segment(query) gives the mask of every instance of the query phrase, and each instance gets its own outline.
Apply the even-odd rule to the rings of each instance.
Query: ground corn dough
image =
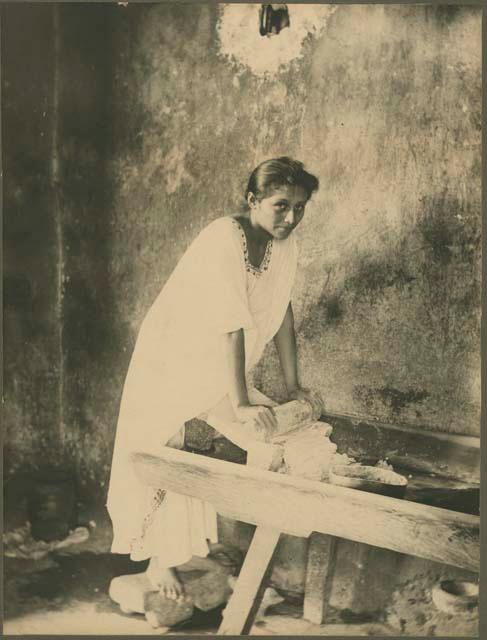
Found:
[[[356,461],[345,454],[337,454],[337,445],[330,441],[332,426],[323,422],[315,422],[284,435],[278,436],[270,443],[255,443],[248,451],[247,465],[314,480],[323,481],[328,481],[329,469],[334,465],[341,464],[350,465]]]

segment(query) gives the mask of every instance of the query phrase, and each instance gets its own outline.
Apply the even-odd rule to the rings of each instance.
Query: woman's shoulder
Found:
[[[219,217],[212,221],[210,225],[220,226],[226,228],[232,228],[239,224],[237,218],[239,216],[231,214],[233,215],[227,215]]]
[[[233,236],[235,235],[235,231],[239,229],[239,224],[235,216],[231,215],[222,216],[213,220],[203,229],[203,233],[210,235],[224,237]]]
[[[192,245],[192,252],[202,253],[205,254],[209,252],[215,256],[222,254],[228,254],[229,250],[233,254],[238,252],[240,248],[240,240],[238,228],[238,224],[232,216],[222,216],[208,223],[201,231],[195,239]]]

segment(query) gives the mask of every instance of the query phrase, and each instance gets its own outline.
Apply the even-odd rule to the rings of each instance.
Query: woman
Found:
[[[255,391],[247,387],[246,374],[259,360],[267,342],[274,338],[289,399],[311,398],[310,393],[300,387],[297,368],[296,345],[290,296],[297,265],[297,251],[293,231],[303,218],[306,204],[318,185],[317,178],[305,171],[302,163],[284,157],[263,162],[251,174],[245,196],[249,210],[243,215],[219,218],[205,228],[187,250],[146,316],[140,331],[125,383],[117,429],[107,505],[114,527],[113,553],[130,553],[133,560],[151,559],[147,574],[153,585],[169,598],[181,598],[182,588],[174,568],[194,556],[207,556],[209,542],[217,541],[216,514],[212,506],[195,499],[145,488],[135,476],[128,458],[133,451],[144,451],[156,455],[162,446],[184,447],[184,422],[205,412],[210,425],[214,417],[243,422],[242,429],[271,432],[277,424],[271,408],[255,401]]]

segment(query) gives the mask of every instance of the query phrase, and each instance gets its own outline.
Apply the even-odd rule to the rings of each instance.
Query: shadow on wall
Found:
[[[478,254],[481,238],[475,219],[470,211],[465,211],[466,205],[457,199],[431,196],[423,199],[423,208],[415,225],[399,240],[393,237],[386,238],[381,255],[366,253],[357,255],[345,269],[344,282],[333,290],[329,287],[330,277],[328,272],[322,292],[314,308],[303,318],[299,329],[307,339],[320,337],[320,323],[316,322],[316,313],[320,313],[320,321],[327,325],[334,325],[344,321],[348,312],[353,312],[353,304],[365,302],[377,306],[387,297],[389,287],[419,296],[423,293],[426,304],[430,304],[431,321],[438,310],[443,318],[449,314],[469,318],[480,306],[480,284],[478,276]],[[448,334],[443,334],[444,342],[450,342]],[[452,328],[449,322],[445,329]]]
[[[8,405],[8,464],[30,466],[46,455],[76,463],[82,475],[102,484],[107,478],[121,392],[128,362],[142,318],[192,238],[212,219],[232,211],[245,186],[241,181],[258,161],[278,152],[297,156],[324,180],[302,229],[302,265],[296,303],[303,380],[323,391],[329,411],[460,432],[478,433],[479,270],[480,10],[464,7],[325,5],[293,5],[289,25],[277,37],[263,38],[258,31],[258,6],[131,3],[127,5],[6,6],[4,49],[6,192],[10,214],[5,226],[7,276],[6,289]],[[274,52],[273,58],[256,56],[248,41],[239,40],[241,10],[247,15],[254,39]],[[279,365],[269,351],[255,375],[264,388],[278,383]],[[55,190],[49,168],[55,148],[62,193]],[[58,11],[58,54],[53,44]]]
[[[379,250],[358,253],[345,264],[337,265],[326,273],[324,285],[316,303],[308,308],[299,326],[299,332],[304,344],[315,345],[315,367],[321,350],[326,363],[327,343],[333,342],[334,356],[355,361],[351,406],[348,412],[390,420],[403,419],[420,423],[425,413],[428,423],[435,417],[427,412],[430,401],[433,407],[443,401],[469,403],[471,391],[465,372],[476,353],[479,327],[480,299],[479,259],[481,239],[477,213],[466,202],[446,194],[423,197],[416,219],[400,234],[384,230]],[[360,360],[369,361],[371,367],[382,368],[385,376],[370,375],[370,367],[361,368]],[[329,410],[333,412],[333,400],[331,396]]]

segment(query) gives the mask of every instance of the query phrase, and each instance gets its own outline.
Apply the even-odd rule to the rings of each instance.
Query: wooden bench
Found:
[[[142,453],[133,453],[132,460],[138,477],[148,486],[163,488],[212,503],[219,513],[257,526],[233,592],[224,613],[224,619],[218,631],[219,635],[249,634],[272,568],[272,562],[281,532],[311,538],[306,584],[305,613],[323,618],[327,592],[333,570],[334,538],[343,538],[478,572],[480,559],[479,536],[479,517],[332,485],[257,469],[168,448],[157,457]],[[327,568],[324,576],[319,567]],[[313,562],[313,556],[319,558],[319,562]]]

